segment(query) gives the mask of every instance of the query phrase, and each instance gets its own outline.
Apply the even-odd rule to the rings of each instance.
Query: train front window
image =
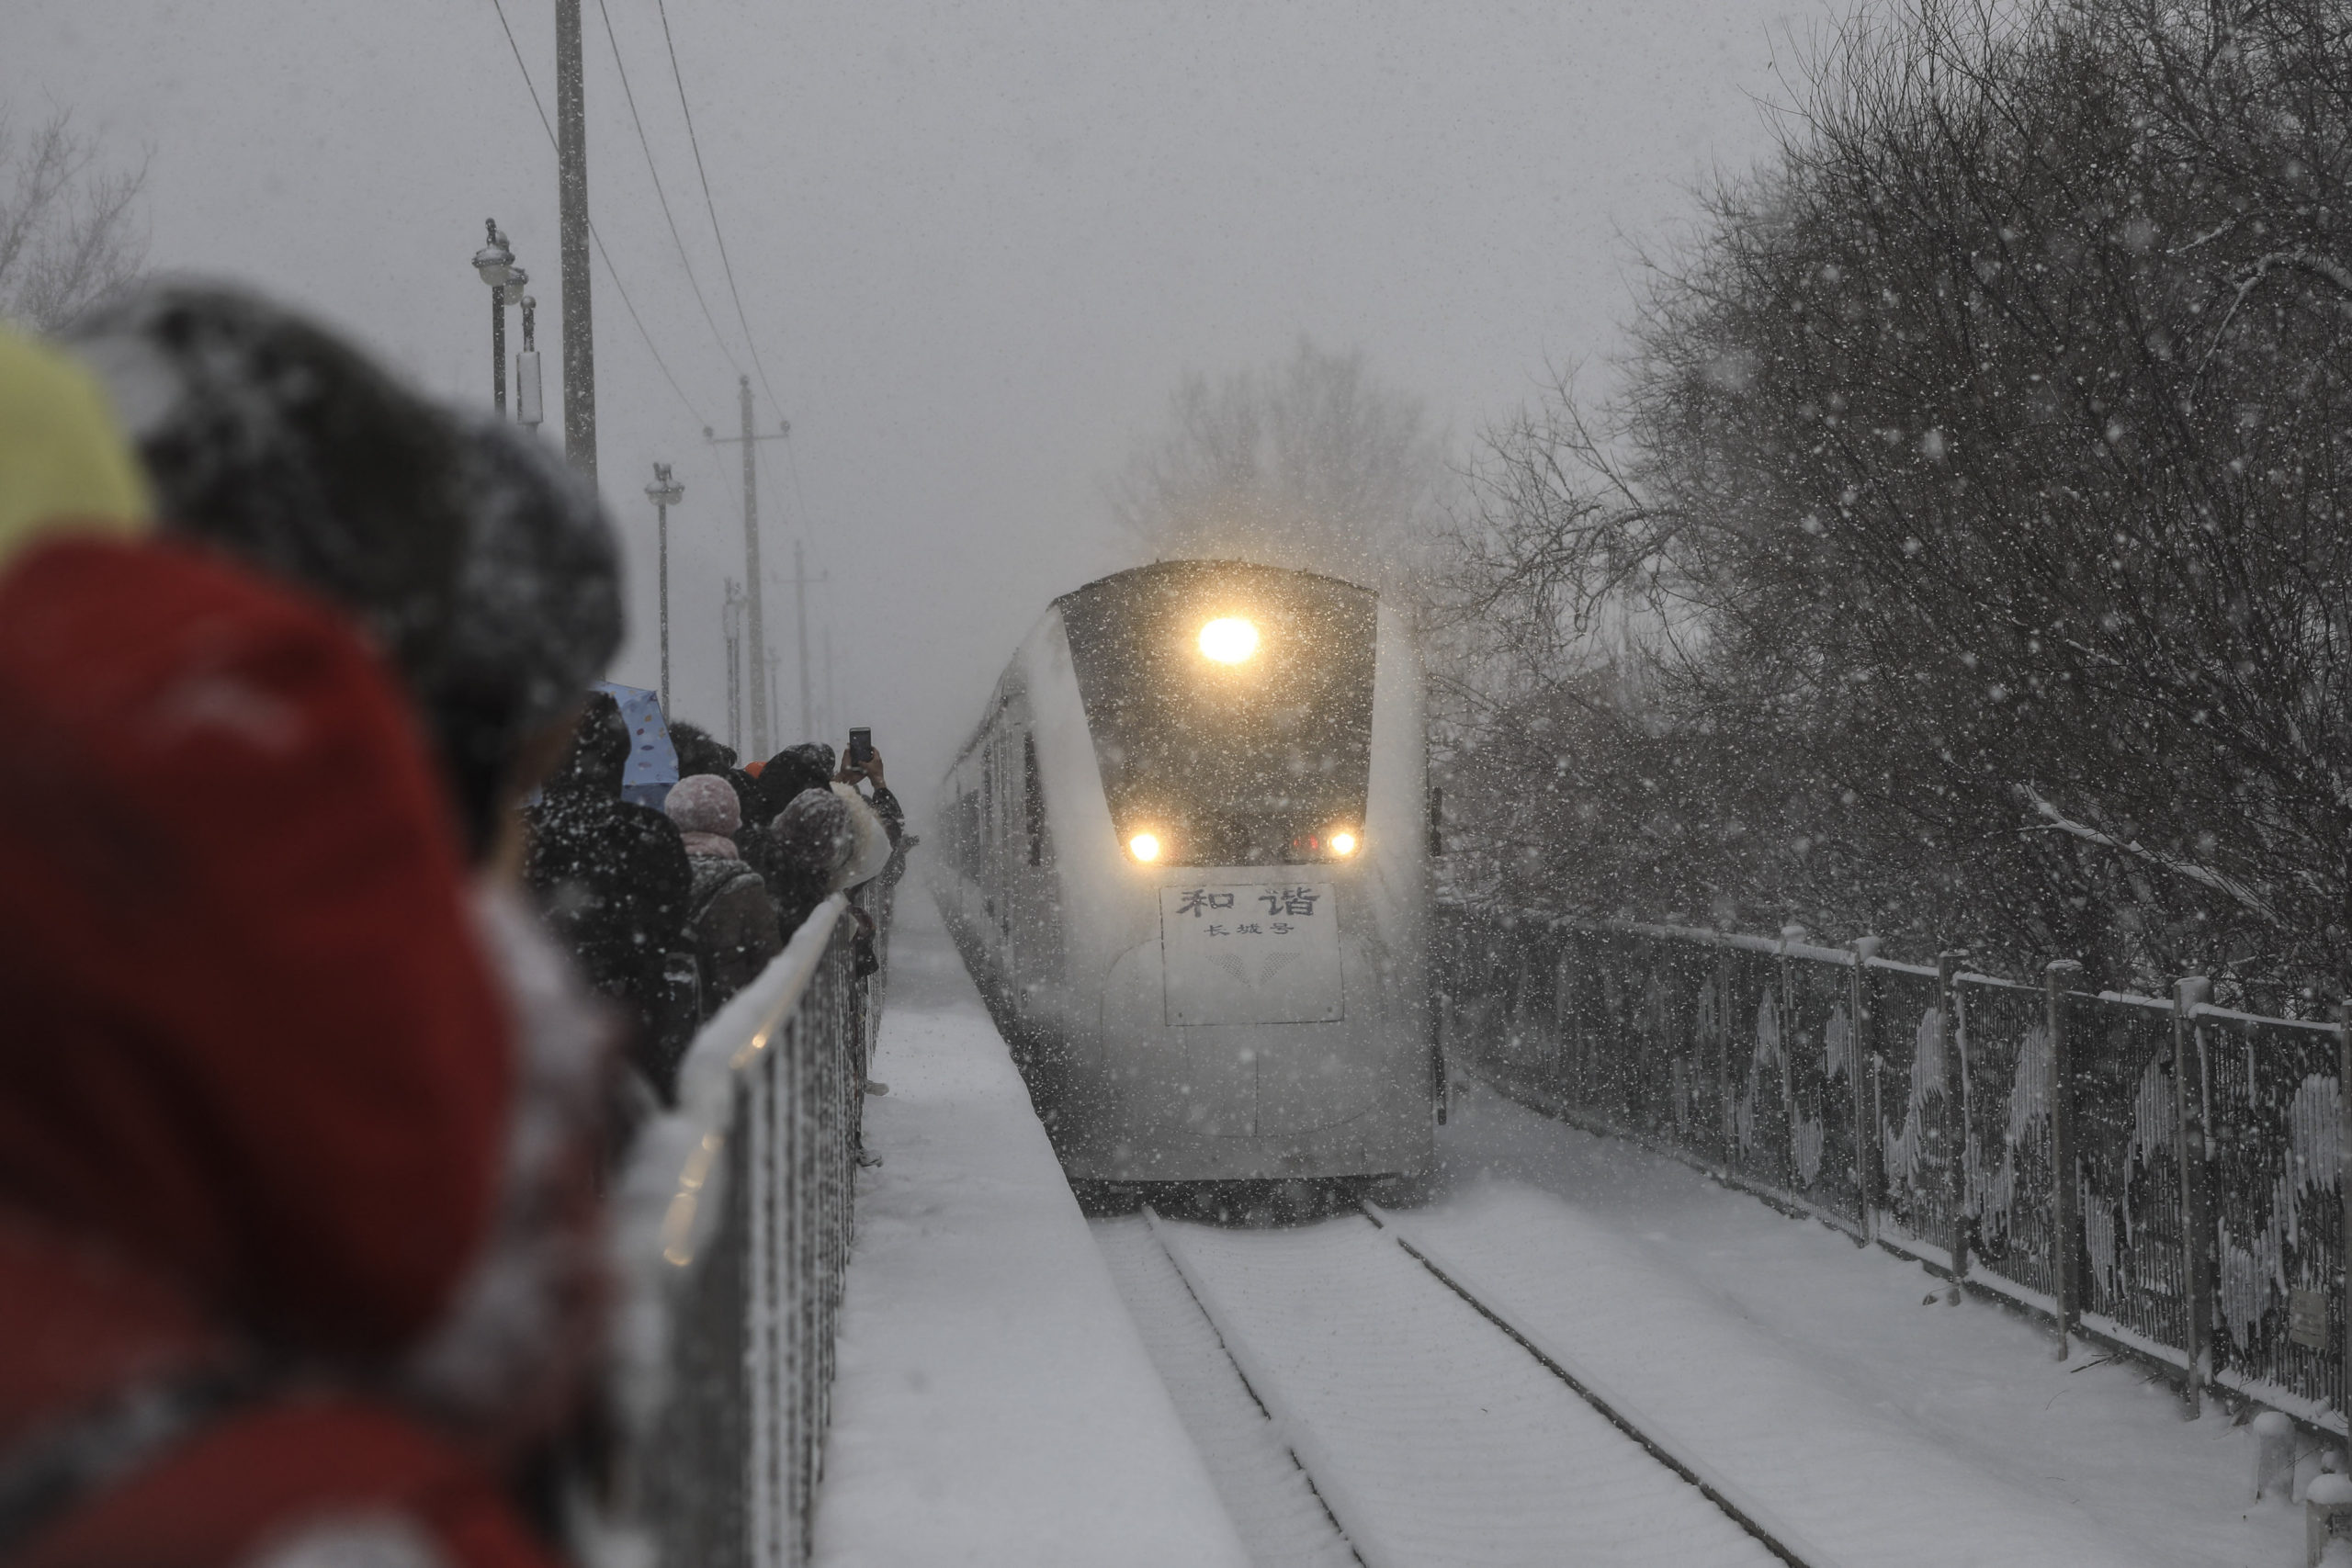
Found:
[[[1066,596],[1060,604],[1111,814],[1122,842],[1148,832],[1161,864],[1208,865],[1301,863],[1342,858],[1334,836],[1351,838],[1363,819],[1367,794],[1374,657],[1375,599],[1371,592],[1330,578],[1232,563],[1170,562],[1122,573]]]

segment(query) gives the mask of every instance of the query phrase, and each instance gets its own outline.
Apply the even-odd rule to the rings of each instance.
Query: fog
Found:
[[[1419,395],[1458,446],[1528,396],[1547,364],[1605,361],[1623,341],[1633,242],[1668,239],[1695,184],[1760,152],[1777,68],[1829,12],[1787,0],[1442,5],[753,4],[752,0],[673,0],[668,15],[752,350],[717,252],[654,5],[608,0],[622,63],[714,329],[688,284],[629,116],[604,17],[590,0],[586,20],[592,215],[645,333],[601,262],[594,276],[601,483],[629,539],[631,632],[615,678],[655,683],[652,462],[673,462],[688,493],[673,518],[673,682],[678,714],[725,730],[719,584],[743,562],[738,449],[707,446],[701,427],[735,428],[737,367],[752,372],[762,429],[789,418],[791,440],[762,447],[760,486],[781,739],[801,729],[791,605],[792,543],[806,543],[818,719],[871,725],[911,801],[926,796],[1015,642],[1053,595],[1138,558],[1109,521],[1102,479],[1158,419],[1177,375],[1265,362],[1298,338],[1363,349],[1381,377]],[[21,124],[63,107],[121,164],[151,159],[144,210],[154,266],[230,276],[305,302],[451,399],[488,402],[487,292],[466,265],[494,216],[534,276],[554,439],[560,389],[555,159],[492,0],[294,6],[260,0],[11,0],[0,30],[0,97]],[[524,62],[553,114],[551,6],[504,0]]]

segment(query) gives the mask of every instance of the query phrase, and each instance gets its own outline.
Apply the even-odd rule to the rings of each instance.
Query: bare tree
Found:
[[[1186,374],[1171,395],[1166,431],[1137,449],[1111,491],[1117,518],[1158,555],[1225,557],[1326,572],[1387,589],[1406,588],[1432,533],[1445,468],[1441,442],[1430,432],[1420,401],[1374,379],[1360,349],[1334,355],[1302,338],[1290,357],[1264,368],[1234,372],[1214,381],[1199,372]]]
[[[1462,604],[1511,623],[1516,677],[1486,732],[1498,875],[1512,873],[1514,846],[1541,842],[1551,895],[1700,918],[1724,894],[1753,918],[1976,945],[2011,964],[2075,954],[2122,982],[2197,967],[2332,987],[2352,931],[2352,624],[2346,486],[2352,458],[2352,85],[2341,7],[2325,0],[2239,0],[2208,6],[2146,0],[1908,0],[1855,22],[1816,62],[1770,168],[1713,197],[1692,252],[1656,269],[1623,400],[1596,414],[1563,397],[1492,438],[1456,569]],[[1630,596],[1654,609],[1653,680],[1628,706],[1564,652],[1561,634]]]
[[[148,243],[134,222],[136,204],[145,186],[146,169],[107,168],[98,141],[74,132],[69,111],[59,110],[28,134],[19,132],[6,111],[0,111],[0,314],[40,333],[53,332],[66,325],[89,305],[131,282],[144,266]]]

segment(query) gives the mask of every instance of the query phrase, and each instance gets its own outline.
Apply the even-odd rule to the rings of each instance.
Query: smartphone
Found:
[[[853,728],[849,733],[849,742],[845,760],[850,765],[862,771],[871,760],[873,753],[870,728]]]

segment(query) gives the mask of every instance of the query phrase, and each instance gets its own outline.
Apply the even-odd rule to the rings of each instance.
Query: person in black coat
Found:
[[[780,750],[767,761],[756,782],[763,796],[757,820],[769,823],[806,790],[825,788],[834,775],[834,755],[831,748],[817,742],[804,742]]]
[[[685,720],[674,720],[668,727],[677,761],[681,779],[705,773],[724,775],[735,768],[738,759],[735,750],[715,738],[700,726]]]
[[[669,1005],[663,973],[667,955],[686,947],[684,931],[693,878],[681,832],[666,815],[625,802],[619,795],[632,740],[617,705],[608,694],[595,693],[589,699],[570,748],[527,816],[531,834],[524,874],[541,899],[550,931],[571,949],[592,985],[621,1005],[636,1026],[630,1057],[666,1101],[679,1056],[691,1037],[692,1021]]]
[[[822,785],[803,791],[781,810],[772,824],[763,869],[775,901],[779,930],[786,942],[831,892],[854,852],[856,839],[848,801]]]

